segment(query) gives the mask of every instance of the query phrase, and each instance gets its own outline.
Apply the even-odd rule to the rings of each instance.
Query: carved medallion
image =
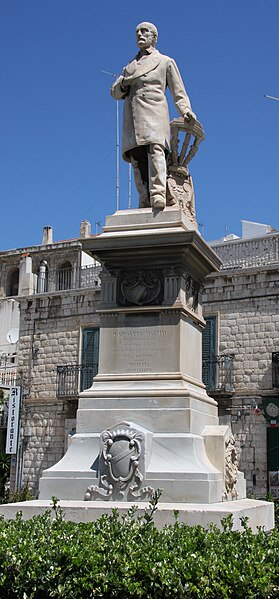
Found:
[[[101,434],[101,449],[99,459],[99,479],[100,485],[91,485],[87,490],[85,496],[85,500],[94,500],[98,495],[108,499],[112,497],[120,499],[126,498],[139,498],[142,496],[151,496],[153,491],[151,487],[141,487],[144,478],[140,468],[140,462],[143,450],[144,440],[144,434],[138,430],[126,426],[122,428],[108,429]]]
[[[103,454],[104,462],[108,468],[110,478],[118,484],[121,483],[125,483],[131,479],[135,470],[138,466],[141,453],[141,443],[143,439],[142,435],[133,430],[127,430],[107,431],[103,432],[103,439],[104,445]]]
[[[160,271],[154,270],[146,270],[140,269],[133,271],[126,271],[120,274],[119,279],[119,301],[120,305],[138,305],[140,306],[148,304],[159,304],[162,300],[162,280]]]

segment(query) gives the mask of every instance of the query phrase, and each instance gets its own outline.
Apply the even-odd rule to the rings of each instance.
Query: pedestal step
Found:
[[[212,523],[222,529],[221,520],[232,513],[234,530],[242,530],[241,519],[247,516],[249,520],[249,525],[255,534],[260,526],[267,531],[274,527],[274,505],[270,502],[247,499],[233,501],[211,504],[163,503],[159,502],[157,511],[154,516],[154,522],[158,528],[174,523],[174,509],[179,511],[178,520],[190,526],[200,525],[206,528]],[[104,514],[110,514],[112,508],[117,508],[121,517],[129,511],[131,503],[97,501],[99,502],[69,501],[62,500],[58,502],[65,515],[65,519],[75,522],[89,522],[97,520]],[[16,514],[21,511],[24,519],[29,519],[36,515],[43,514],[45,510],[51,508],[51,500],[35,500],[31,501],[0,505],[0,513],[6,519],[15,518]],[[142,516],[150,504],[144,502],[140,504],[137,514]]]

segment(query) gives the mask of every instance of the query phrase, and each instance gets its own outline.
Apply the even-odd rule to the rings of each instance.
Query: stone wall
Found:
[[[42,470],[54,464],[65,454],[65,440],[74,423],[73,403],[69,400],[59,401],[56,396],[56,371],[58,365],[69,364],[77,365],[80,360],[79,352],[82,327],[99,327],[99,318],[95,311],[99,300],[99,289],[93,290],[65,291],[58,293],[30,296],[21,300],[21,312],[18,363],[18,384],[22,384],[22,407],[21,440],[23,447],[22,482],[28,482],[34,493],[38,493],[38,483]]]
[[[267,462],[266,439],[266,422],[262,414],[256,414],[253,409],[249,412],[245,413],[236,421],[232,423],[232,429],[239,443],[241,451],[240,460],[240,470],[245,472],[247,488],[247,494],[251,496],[255,495],[258,497],[265,497],[267,490]]]
[[[241,411],[237,416],[237,409],[241,403],[236,397],[234,404],[236,416],[220,416],[220,424],[230,424],[234,435],[236,439],[236,444],[239,455],[239,468],[245,475],[247,492],[247,496],[254,497],[252,496],[265,498],[267,491],[267,462],[266,439],[266,422],[261,412],[255,413],[254,409],[247,408],[247,410]]]
[[[278,351],[279,341],[279,273],[278,268],[270,268],[266,270],[252,270],[229,274],[220,273],[214,277],[208,277],[203,297],[204,315],[218,314],[219,323],[219,354],[236,354],[234,363],[236,388],[237,392],[246,395],[248,391],[261,396],[263,390],[272,390],[272,352]]]
[[[279,276],[278,265],[263,268],[245,269],[234,271],[223,271],[216,275],[210,275],[207,279],[203,296],[204,316],[216,315],[218,320],[218,345],[217,354],[234,354],[234,370],[235,392],[229,397],[215,397],[220,404],[220,413],[226,418],[225,413],[231,419],[233,431],[237,438],[241,452],[240,468],[244,471],[247,482],[248,493],[263,497],[267,490],[267,465],[266,420],[257,406],[261,407],[262,398],[271,395],[278,395],[278,390],[272,388],[272,352],[279,351]]]
[[[22,438],[24,454],[23,453],[22,475],[23,473],[22,482],[27,483],[35,496],[38,492],[38,483],[42,470],[50,467],[60,459],[64,453],[65,441],[65,415],[63,412],[63,404],[56,402],[54,397],[52,403],[47,403],[41,404],[24,402],[24,414],[22,420]]]

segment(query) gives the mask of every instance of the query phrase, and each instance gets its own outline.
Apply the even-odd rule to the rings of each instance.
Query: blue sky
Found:
[[[195,112],[205,129],[206,138],[190,167],[195,187],[197,216],[206,239],[217,239],[227,231],[240,234],[240,218],[270,224],[279,229],[279,102],[267,100],[263,94],[279,96],[278,64],[279,54],[279,0],[203,0],[170,2],[165,0],[118,1],[72,0],[0,0],[0,180],[1,226],[0,250],[41,243],[41,233],[43,225],[53,225],[55,241],[79,236],[79,221],[89,219],[94,233],[98,222],[104,223],[106,215],[115,212],[115,103],[109,92],[112,78],[102,73],[101,69],[117,73],[136,54],[135,25],[144,20],[155,22],[159,31],[158,50],[176,59]],[[126,208],[128,199],[128,166],[122,162],[120,174],[120,208]],[[170,118],[178,115],[170,99]],[[137,195],[133,187],[132,206],[137,207]]]

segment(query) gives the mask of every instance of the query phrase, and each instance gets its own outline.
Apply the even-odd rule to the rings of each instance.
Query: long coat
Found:
[[[123,159],[130,163],[129,150],[139,146],[157,143],[169,150],[170,146],[170,130],[168,104],[165,94],[167,85],[173,97],[174,103],[183,117],[191,107],[190,101],[175,61],[167,56],[160,54],[158,50],[152,47],[142,57],[138,56],[123,69],[123,74],[116,80],[111,89],[111,95],[117,100],[124,98],[122,146]],[[125,86],[130,85],[126,91],[121,84],[125,76]]]

